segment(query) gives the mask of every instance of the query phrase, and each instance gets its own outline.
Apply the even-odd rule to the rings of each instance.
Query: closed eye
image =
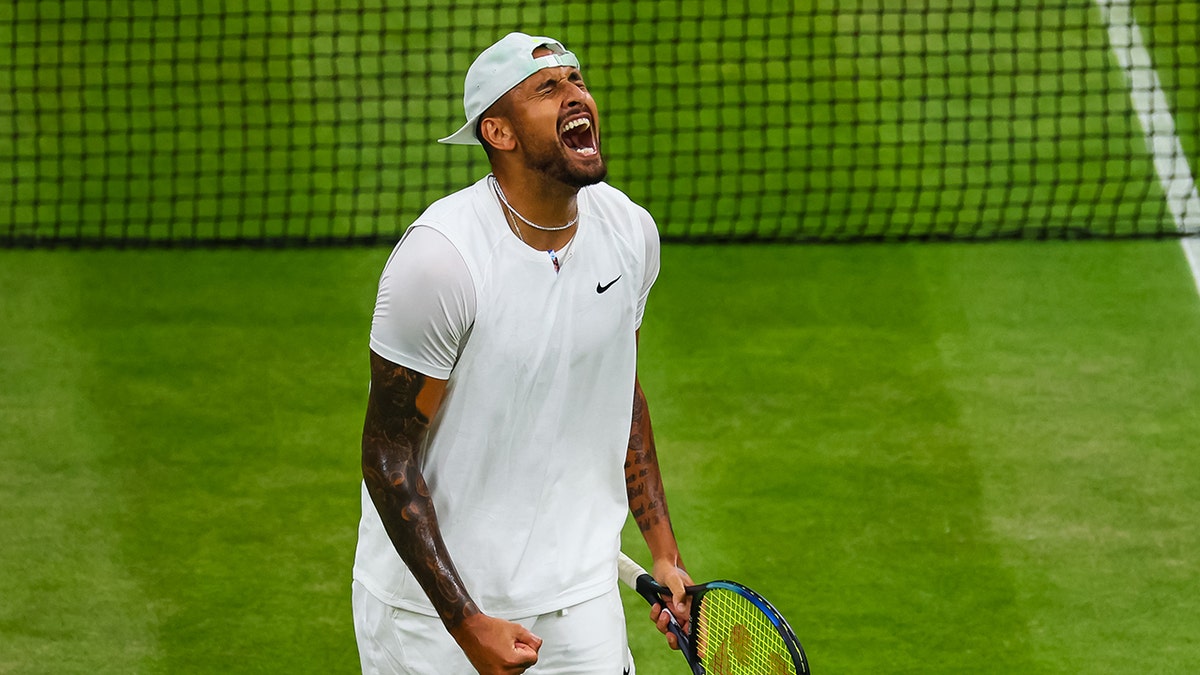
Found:
[[[588,89],[579,71],[575,70],[564,78],[550,77],[537,86],[534,91],[540,95],[547,95],[553,93],[564,79],[583,90]]]

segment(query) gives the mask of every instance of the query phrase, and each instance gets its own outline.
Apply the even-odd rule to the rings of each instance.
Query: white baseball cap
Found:
[[[510,90],[535,73],[546,68],[565,66],[579,67],[579,61],[573,53],[566,50],[560,42],[551,38],[514,32],[502,38],[479,55],[468,69],[465,81],[464,105],[467,122],[451,136],[439,139],[439,143],[469,145],[480,144],[476,134],[476,126],[483,113]],[[541,46],[551,50],[551,54],[535,58],[532,53]]]

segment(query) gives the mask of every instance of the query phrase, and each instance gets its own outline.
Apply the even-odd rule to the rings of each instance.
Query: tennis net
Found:
[[[477,180],[488,170],[482,150],[434,143],[461,124],[462,77],[477,52],[511,29],[553,36],[578,53],[598,103],[611,182],[651,209],[666,241],[835,241],[1170,237],[1200,232],[1200,201],[1193,176],[1200,165],[1200,0],[811,0],[807,2],[668,0],[598,2],[309,0],[244,3],[231,0],[24,0],[0,8],[0,245],[237,245],[391,243],[430,201]]]

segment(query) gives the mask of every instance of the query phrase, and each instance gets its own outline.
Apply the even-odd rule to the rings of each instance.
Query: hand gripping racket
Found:
[[[694,675],[807,675],[810,671],[805,654],[792,629],[776,609],[759,594],[740,584],[729,581],[713,581],[684,589],[691,599],[690,629],[685,631],[672,616],[669,629],[676,637]],[[617,561],[620,579],[651,604],[664,604],[661,598],[672,596],[671,591],[657,582],[640,566],[622,553]]]

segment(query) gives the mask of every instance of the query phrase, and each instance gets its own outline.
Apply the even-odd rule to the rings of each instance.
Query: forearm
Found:
[[[431,405],[422,406],[421,398],[427,391],[427,382],[423,375],[387,362],[373,354],[372,388],[362,439],[362,468],[365,485],[397,552],[423,589],[448,629],[452,629],[465,619],[479,613],[455,568],[442,538],[432,499],[419,466],[417,450],[428,429]],[[436,409],[436,399],[431,408]]]
[[[423,478],[412,462],[389,465],[372,462],[363,466],[364,479],[369,493],[396,550],[423,589],[448,629],[455,627],[465,619],[479,613],[456,570],[442,539],[433,505]]]
[[[632,420],[625,466],[627,495],[631,513],[643,536],[654,560],[668,560],[682,569],[683,565],[676,540],[671,524],[663,482],[658,462],[650,417],[645,397],[639,382],[635,381]]]

